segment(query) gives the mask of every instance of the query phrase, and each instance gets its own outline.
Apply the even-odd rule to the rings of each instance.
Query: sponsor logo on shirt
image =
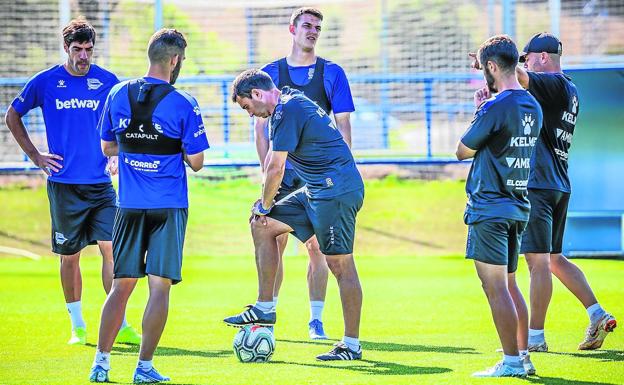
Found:
[[[530,135],[531,133],[532,126],[533,126],[535,121],[532,116],[532,114],[528,113],[530,114],[525,114],[524,119],[522,119],[521,123],[524,129],[524,132],[523,130],[524,135]]]
[[[521,137],[512,137],[510,141],[510,147],[534,147],[536,143],[537,139],[537,137],[529,137],[523,136]]]
[[[61,245],[62,245],[68,240],[64,235],[64,234],[59,232],[55,232],[55,240],[56,244]]]
[[[153,122],[153,126],[156,131],[162,134],[163,133],[163,129],[162,129],[161,125],[160,125],[157,123]]]
[[[526,190],[528,184],[528,180],[517,180],[509,179],[506,181],[506,185],[512,187],[517,190]]]
[[[276,109],[273,114],[272,116],[272,120],[275,121],[280,120],[282,117],[282,110],[280,109],[278,110]]]
[[[160,166],[160,161],[156,160],[152,162],[145,161],[131,160],[126,157],[124,157],[124,161],[125,163],[130,165],[133,169],[140,171],[149,172],[158,172],[159,164]]]
[[[61,79],[59,80],[58,81],[57,88],[66,88],[65,81],[66,80]]]
[[[555,148],[554,151],[562,160],[567,161],[569,156],[568,153],[562,150]]]
[[[196,138],[200,136],[201,135],[205,134],[206,131],[204,126],[203,124],[198,127],[199,128],[198,131],[194,132],[193,135]]]
[[[201,111],[199,107],[197,106],[196,105],[193,109],[193,110],[196,115],[197,116],[201,115]]]
[[[96,90],[102,86],[103,84],[99,79],[93,78],[87,78],[87,82],[88,90]]]
[[[508,165],[508,167],[513,168],[522,169],[526,169],[530,168],[530,158],[524,158],[506,157],[506,161]]]
[[[573,96],[572,101],[571,100],[572,105],[571,112],[565,111],[564,111],[562,116],[562,120],[569,123],[573,125],[575,125],[577,112],[578,112],[578,100],[576,96]]]
[[[335,185],[334,184],[331,178],[329,178],[329,177],[325,179],[325,182],[327,187],[331,187]]]
[[[320,106],[316,111],[317,114],[321,117],[325,116],[326,114],[326,113]]]
[[[83,100],[75,98],[72,98],[68,100],[62,100],[56,99],[56,110],[71,109],[82,109],[86,108],[91,110],[96,111],[100,103],[100,100]]]
[[[20,91],[20,92],[16,97],[16,99],[23,103],[25,102],[25,100],[22,95],[22,92],[24,91]]]
[[[576,115],[577,114],[578,106],[578,100],[576,96],[573,96],[572,103],[572,114]]]
[[[143,124],[142,124],[138,127],[139,133],[127,132],[126,132],[124,136],[129,139],[138,139],[157,140],[159,136],[160,135],[145,133],[143,129]]]
[[[557,128],[556,131],[557,138],[570,144],[571,144],[573,134],[559,128]]]

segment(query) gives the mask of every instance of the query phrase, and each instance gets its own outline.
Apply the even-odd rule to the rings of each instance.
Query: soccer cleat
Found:
[[[534,344],[529,343],[528,346],[528,351],[531,352],[548,352],[548,346],[546,342],[544,341],[540,343]]]
[[[311,339],[316,340],[324,340],[328,339],[328,337],[325,333],[323,327],[323,323],[319,320],[317,319],[313,319],[309,324],[309,335]]]
[[[133,383],[137,384],[146,383],[157,383],[161,382],[170,381],[170,377],[163,376],[153,367],[148,371],[146,371],[137,367],[135,370],[133,378]]]
[[[273,326],[276,322],[276,315],[275,311],[264,312],[259,309],[253,305],[247,305],[247,310],[237,315],[225,318],[224,321],[227,325],[235,327],[242,327],[247,325]]]
[[[360,360],[362,357],[362,353],[361,346],[358,351],[354,351],[348,348],[344,342],[341,341],[333,345],[335,346],[330,352],[316,356],[317,360],[323,361],[346,360]]]
[[[140,345],[142,337],[134,328],[128,325],[129,326],[124,327],[120,329],[116,338],[115,342],[120,343],[138,345]]]
[[[71,337],[68,342],[69,345],[86,345],[86,328],[84,327],[77,327],[73,329],[72,328],[72,333]]]
[[[522,363],[527,375],[531,376],[536,374],[536,369],[531,360],[529,354],[525,354],[527,355],[521,355]]]
[[[515,367],[504,363],[504,361],[499,361],[494,367],[478,372],[472,374],[473,377],[519,377],[523,378],[527,376],[527,373],[523,366],[519,366]]]
[[[611,314],[606,313],[595,323],[590,325],[587,329],[585,339],[579,344],[578,349],[581,350],[590,350],[599,349],[602,345],[604,340],[609,332],[611,332],[617,327],[617,321]]]
[[[101,365],[96,365],[91,368],[89,379],[90,382],[94,382],[101,383],[110,382],[108,374],[109,370],[104,369]]]

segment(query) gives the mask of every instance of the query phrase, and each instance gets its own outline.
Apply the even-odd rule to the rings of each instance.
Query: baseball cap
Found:
[[[531,52],[538,53],[544,52],[549,53],[557,54],[562,55],[562,44],[558,38],[553,35],[549,33],[544,32],[535,34],[524,48],[519,58],[519,62],[524,62],[527,54]]]

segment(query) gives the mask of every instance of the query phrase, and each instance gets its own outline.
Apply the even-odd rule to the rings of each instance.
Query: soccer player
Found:
[[[515,280],[521,236],[529,216],[530,205],[527,196],[530,160],[542,123],[542,111],[537,102],[518,82],[515,71],[519,55],[515,44],[507,35],[498,35],[490,38],[481,45],[477,54],[478,63],[483,70],[487,87],[476,92],[474,99],[477,109],[473,121],[459,142],[456,154],[459,160],[474,158],[466,184],[468,199],[464,220],[469,227],[467,240],[466,257],[473,260],[491,309],[493,318],[504,351],[504,359],[490,369],[472,374],[477,377],[522,377],[536,373],[526,350],[527,338],[526,305]]]
[[[349,146],[351,145],[351,134],[350,113],[355,110],[348,81],[343,69],[335,63],[316,56],[315,47],[320,34],[323,15],[317,8],[303,7],[294,11],[290,19],[289,31],[292,36],[292,47],[290,55],[265,65],[261,69],[269,75],[278,89],[287,86],[301,91],[318,105],[329,115],[333,112],[336,126]],[[325,257],[320,251],[317,237],[313,237],[305,244],[310,258],[307,275],[310,303],[309,335],[311,339],[328,339],[322,324],[322,315],[326,293],[328,274],[328,269]],[[255,142],[262,170],[265,170],[265,159],[269,149],[268,126],[268,119],[255,117]],[[301,187],[305,184],[294,170],[292,165],[287,160],[284,175],[275,200],[278,201]],[[283,263],[282,258],[289,235],[285,234],[278,238],[280,259],[274,294],[276,304],[283,277]]]
[[[562,254],[562,243],[571,189],[568,173],[568,157],[579,109],[578,93],[574,84],[568,76],[562,73],[560,63],[562,44],[554,35],[546,33],[538,33],[531,38],[520,57],[520,62],[524,62],[524,68],[518,66],[517,73],[521,85],[537,99],[544,112],[544,121],[534,155],[531,160],[531,169],[528,187],[528,196],[531,203],[531,212],[526,231],[522,239],[521,252],[525,254],[530,273],[530,299],[531,313],[529,335],[529,351],[544,352],[548,350],[544,332],[544,328],[547,309],[552,296],[552,273],[574,294],[587,310],[590,322],[584,340],[578,345],[579,350],[599,349],[608,333],[613,331],[617,324],[616,319],[604,310],[598,302],[582,271]]]
[[[347,144],[335,125],[324,110],[300,92],[289,87],[277,89],[268,74],[259,70],[246,70],[233,81],[233,100],[252,116],[269,118],[271,147],[265,167],[262,197],[254,205],[252,211],[256,217],[251,220],[251,228],[255,246],[259,285],[259,294],[257,303],[238,315],[224,319],[228,325],[239,326],[250,324],[273,325],[276,320],[273,298],[273,292],[279,260],[277,237],[291,232],[303,243],[316,235],[322,252],[326,257],[329,268],[337,278],[343,309],[345,331],[343,339],[328,353],[317,356],[318,360],[352,360],[361,359],[361,349],[358,337],[362,299],[362,292],[353,257],[353,247],[356,216],[363,202],[364,194],[363,182]],[[298,175],[305,181],[305,186],[276,203],[273,203],[284,174],[286,159],[290,161]]]
[[[113,232],[114,276],[113,286],[102,309],[99,339],[90,377],[91,382],[108,382],[110,366],[110,354],[115,334],[128,300],[139,278],[148,275],[149,297],[143,318],[143,332],[138,363],[132,380],[136,383],[168,381],[169,377],[161,376],[152,365],[153,355],[165,326],[168,313],[170,286],[181,281],[182,255],[188,212],[188,194],[185,161],[195,172],[203,167],[203,151],[209,148],[199,106],[193,97],[173,87],[185,58],[186,40],[181,33],[173,29],[162,29],[151,37],[148,47],[149,68],[145,77],[125,82],[113,87],[107,99],[99,125],[103,152],[108,155],[119,155],[119,208],[116,215]]]
[[[96,31],[85,19],[74,19],[61,30],[67,61],[40,72],[32,77],[12,103],[6,114],[6,123],[17,142],[32,162],[47,174],[47,190],[51,213],[52,251],[60,256],[60,274],[64,295],[72,326],[70,344],[86,344],[86,327],[81,308],[82,280],[79,262],[82,248],[97,243],[103,258],[101,275],[104,289],[108,294],[111,288],[113,273],[113,261],[111,240],[116,198],[109,173],[117,173],[117,157],[106,158],[101,151],[96,126],[109,90],[120,81],[113,73],[91,63],[96,39]],[[21,119],[28,111],[38,107],[42,109],[49,153],[42,153],[33,144]],[[124,316],[117,338],[118,342],[140,344],[141,337],[126,321]]]

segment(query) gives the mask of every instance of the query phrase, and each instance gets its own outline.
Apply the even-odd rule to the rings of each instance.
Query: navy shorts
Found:
[[[113,235],[114,278],[141,278],[147,274],[171,279],[173,284],[182,281],[181,273],[183,249],[188,213],[187,208],[145,209],[140,209],[118,208],[115,219]]]
[[[525,232],[522,239],[521,253],[550,253],[557,254],[562,252],[563,237],[564,233],[570,194],[556,190],[538,189],[528,189],[528,196],[531,206],[530,218]]]
[[[268,216],[288,225],[293,229],[293,235],[304,243],[315,234],[319,243],[321,252],[326,255],[333,255],[352,254],[355,234],[356,216],[362,206],[364,197],[364,190],[362,189],[350,192],[329,198],[309,198],[305,187],[292,193],[276,203]]]
[[[474,215],[465,215],[465,222],[468,226],[468,231],[466,251],[466,258],[476,260],[484,263],[496,265],[506,265],[508,273],[513,273],[517,270],[519,249],[522,235],[527,223],[526,221],[522,221],[503,218],[489,217]]]
[[[293,169],[285,169],[284,175],[276,197],[274,199],[276,202],[279,201],[288,195],[305,186],[305,183],[298,175]]]
[[[47,192],[50,205],[52,252],[63,255],[71,255],[79,252],[88,245],[95,244],[99,241],[111,241],[113,224],[115,214],[117,197],[111,182],[94,184],[67,184],[55,182],[48,180],[47,185]]]

